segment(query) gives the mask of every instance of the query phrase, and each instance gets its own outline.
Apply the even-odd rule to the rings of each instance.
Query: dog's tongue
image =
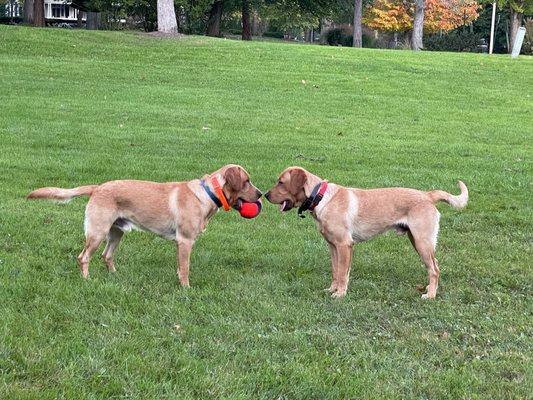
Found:
[[[282,202],[279,207],[280,211],[283,212],[285,208],[287,202],[286,200]]]

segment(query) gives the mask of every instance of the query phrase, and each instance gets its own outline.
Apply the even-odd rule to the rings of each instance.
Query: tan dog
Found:
[[[277,184],[264,195],[271,203],[279,204],[282,212],[300,206],[299,215],[308,209],[317,222],[318,228],[329,245],[331,254],[333,282],[328,290],[335,297],[341,297],[346,294],[351,263],[353,244],[364,241],[394,228],[399,235],[406,233],[427,268],[429,276],[429,284],[422,298],[435,298],[438,286],[439,270],[435,254],[440,215],[434,204],[439,201],[445,201],[456,209],[464,208],[468,200],[468,191],[466,185],[460,181],[461,194],[457,196],[438,190],[427,192],[404,188],[389,188],[365,190],[354,188],[348,188],[326,182],[300,167],[291,167],[282,172]]]
[[[83,277],[88,278],[90,258],[105,238],[107,243],[102,256],[111,272],[115,272],[113,255],[125,231],[137,228],[152,232],[167,239],[176,241],[178,248],[178,276],[182,286],[189,287],[189,266],[191,249],[199,234],[203,232],[209,220],[222,205],[227,210],[243,201],[255,202],[263,195],[250,181],[248,173],[239,165],[227,165],[209,175],[187,182],[160,183],[134,180],[122,180],[112,181],[99,185],[82,186],[74,189],[66,189],[49,187],[35,190],[28,195],[28,199],[50,199],[60,201],[68,201],[77,196],[90,196],[85,215],[85,247],[78,257],[78,261]]]

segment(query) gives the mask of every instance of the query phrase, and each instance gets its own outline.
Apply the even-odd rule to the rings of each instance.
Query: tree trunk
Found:
[[[412,50],[421,50],[423,47],[423,34],[424,12],[425,5],[423,0],[415,0],[415,15],[413,24],[413,28],[411,46]]]
[[[251,27],[251,22],[250,7],[249,0],[242,0],[242,40],[252,40]]]
[[[23,22],[26,24],[32,25],[34,21],[34,1],[32,0],[24,0],[24,6],[23,13],[24,11]]]
[[[360,48],[362,47],[362,27],[361,23],[362,15],[362,0],[354,0],[354,9],[353,32],[353,47]]]
[[[516,37],[518,30],[522,23],[523,14],[518,12],[511,6],[510,9],[510,35],[509,40],[510,44],[508,48],[509,53],[511,53],[514,46]]]
[[[224,4],[223,0],[218,0],[213,3],[209,15],[207,30],[206,35],[214,37],[220,37],[220,27],[223,8]]]
[[[257,12],[253,11],[255,12],[252,12],[252,35],[255,36],[260,36],[258,19]]]
[[[34,0],[33,9],[33,26],[38,27],[43,27],[45,26],[44,5],[44,0]]]
[[[98,30],[99,28],[100,18],[100,14],[99,12],[87,11],[86,22],[86,29],[91,30]]]
[[[157,0],[157,18],[158,32],[169,34],[173,34],[178,32],[176,15],[173,0]]]

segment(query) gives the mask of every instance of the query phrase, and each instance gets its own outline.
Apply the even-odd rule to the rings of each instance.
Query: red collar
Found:
[[[313,211],[318,205],[322,199],[328,187],[328,183],[327,181],[323,181],[320,185],[320,187],[309,208],[310,211]]]
[[[328,185],[327,181],[324,181],[317,185],[316,185],[311,194],[301,205],[298,210],[298,215],[303,218],[304,217],[303,212],[309,210],[311,213],[318,205],[327,191]]]
[[[230,206],[227,200],[219,183],[217,178],[214,176],[211,178],[211,182],[216,195],[218,199],[222,205],[225,211],[229,211],[231,207]]]

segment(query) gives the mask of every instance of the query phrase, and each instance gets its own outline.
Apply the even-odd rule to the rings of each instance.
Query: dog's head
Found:
[[[249,174],[240,165],[228,164],[212,174],[212,176],[216,176],[220,183],[223,192],[230,206],[234,207],[238,207],[240,201],[251,202],[257,201],[262,195],[260,190],[250,182]]]
[[[305,189],[310,175],[308,171],[300,167],[290,167],[283,171],[279,177],[277,182],[265,195],[266,199],[271,203],[280,205],[280,211],[285,212],[301,205],[305,201],[307,197]]]

